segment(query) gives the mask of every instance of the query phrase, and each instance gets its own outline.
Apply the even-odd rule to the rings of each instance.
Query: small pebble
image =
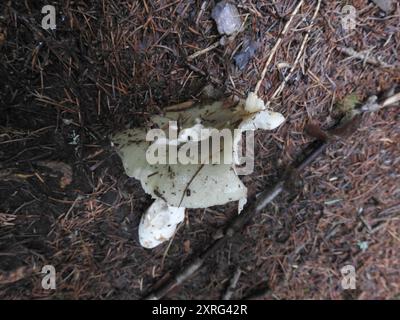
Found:
[[[238,11],[235,5],[229,2],[225,1],[219,1],[212,11],[212,17],[216,22],[219,34],[223,34],[230,35],[240,30],[242,22]]]
[[[243,46],[242,50],[234,56],[234,60],[236,65],[239,69],[239,70],[243,70],[249,62],[250,60],[255,54],[259,46],[259,43],[255,41],[246,41]]]

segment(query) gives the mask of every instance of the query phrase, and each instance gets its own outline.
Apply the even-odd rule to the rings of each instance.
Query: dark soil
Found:
[[[203,88],[210,83],[226,96],[235,95],[245,97],[258,81],[263,66],[296,1],[238,1],[240,13],[247,16],[244,30],[229,44],[216,48],[188,63],[188,56],[211,45],[220,38],[210,14],[216,1],[206,1],[205,11],[199,15],[203,1],[51,1],[57,7],[57,30],[41,29],[41,8],[50,1],[2,1],[0,10],[0,299],[139,299],[169,272],[177,270],[212,239],[212,234],[235,214],[236,204],[206,209],[190,210],[173,241],[149,251],[141,247],[136,236],[141,215],[152,202],[142,189],[139,182],[126,176],[119,158],[111,148],[109,136],[122,128],[147,125],[150,115],[161,112],[165,106],[201,97]],[[235,240],[208,260],[204,269],[181,288],[167,297],[173,299],[219,299],[237,268],[244,270],[233,297],[239,299],[262,290],[264,299],[391,299],[400,297],[400,122],[398,105],[363,117],[361,126],[351,138],[337,142],[283,195],[252,221]],[[312,120],[323,128],[330,127],[338,113],[337,106],[348,94],[355,93],[360,101],[400,83],[399,55],[400,49],[400,7],[388,15],[366,0],[352,1],[358,12],[357,29],[347,33],[341,26],[340,13],[343,1],[324,1],[298,69],[273,107],[286,116],[287,122],[276,131],[256,134],[257,156],[254,174],[242,178],[251,192],[259,191],[275,182],[312,139],[303,132],[306,123]],[[260,94],[266,101],[283,78],[276,67],[279,62],[293,63],[315,6],[315,1],[306,1],[279,49],[263,83]],[[233,56],[245,39],[260,41],[260,47],[243,71],[235,66]],[[369,53],[396,67],[384,68],[346,57],[335,49],[340,45]],[[340,268],[350,264],[356,268],[357,290],[342,290]],[[57,290],[42,290],[42,266],[55,265],[57,273]]]

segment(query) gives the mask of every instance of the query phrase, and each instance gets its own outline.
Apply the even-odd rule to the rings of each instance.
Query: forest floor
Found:
[[[111,147],[109,137],[122,128],[149,125],[150,116],[161,112],[165,106],[200,98],[204,87],[211,84],[225,96],[236,95],[244,98],[255,86],[271,50],[297,1],[237,1],[245,29],[231,41],[188,61],[188,56],[211,45],[220,39],[211,11],[216,1],[147,1],[66,1],[54,2],[57,10],[57,30],[41,29],[42,8],[48,1],[1,1],[0,10],[0,299],[139,299],[164,277],[181,266],[212,240],[212,234],[236,214],[236,203],[205,209],[187,210],[186,218],[172,241],[150,250],[140,247],[137,234],[140,217],[152,201],[137,181],[126,176],[119,157]],[[290,191],[281,195],[247,226],[240,235],[209,259],[202,270],[179,289],[167,295],[171,299],[220,299],[237,267],[243,271],[232,297],[240,299],[262,290],[264,299],[399,299],[400,293],[400,119],[397,105],[363,117],[359,130],[348,139],[335,142],[300,178]],[[333,123],[345,101],[360,101],[400,83],[400,6],[388,15],[368,0],[355,0],[351,2],[357,11],[357,23],[353,31],[344,30],[341,23],[343,1],[324,1],[297,69],[272,107],[285,115],[287,121],[278,130],[256,133],[256,160],[254,173],[241,179],[253,193],[274,183],[291,163],[313,139],[303,132],[309,120],[327,129]],[[309,0],[301,8],[271,63],[259,93],[265,101],[282,81],[280,65],[293,63],[317,2]],[[260,42],[255,55],[242,70],[235,66],[233,56],[248,39]],[[394,67],[389,68],[346,56],[337,47],[347,47],[377,57]],[[43,290],[41,268],[53,264],[57,273],[57,289]],[[347,265],[355,266],[356,290],[343,290],[341,269]]]

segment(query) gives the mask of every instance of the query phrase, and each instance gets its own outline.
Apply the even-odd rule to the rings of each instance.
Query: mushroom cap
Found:
[[[234,166],[238,162],[237,155],[238,146],[241,140],[241,132],[259,129],[271,130],[280,125],[284,120],[283,115],[265,109],[264,102],[251,92],[246,100],[227,100],[195,105],[185,110],[167,112],[164,116],[156,115],[151,118],[152,122],[159,127],[164,136],[154,142],[145,140],[147,134],[144,128],[126,130],[114,136],[112,140],[122,160],[127,175],[140,180],[144,190],[155,199],[163,199],[169,206],[191,208],[204,208],[246,198],[247,194],[247,189],[235,173]],[[192,150],[204,151],[200,147],[199,143],[215,138],[215,132],[204,133],[206,129],[228,130],[232,137],[231,141],[224,140],[223,148],[209,150],[211,155],[220,159],[219,163],[213,162],[214,158],[205,160],[186,163],[168,161],[170,155],[168,147],[173,146],[190,151],[193,146],[198,148]],[[148,156],[151,149],[159,155],[163,145],[165,148],[165,163],[151,163]],[[169,127],[172,122],[176,135],[172,134]],[[189,159],[194,160],[196,154],[191,154]]]

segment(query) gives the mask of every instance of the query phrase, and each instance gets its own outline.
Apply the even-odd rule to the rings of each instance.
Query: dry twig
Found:
[[[211,51],[216,48],[220,45],[220,41],[217,41],[208,47],[204,49],[198,51],[191,55],[187,57],[187,60],[190,61],[194,60],[195,58],[208,52]]]
[[[289,18],[275,44],[272,50],[271,51],[267,61],[266,62],[262,71],[261,76],[255,87],[254,91],[256,94],[259,92],[262,82],[264,79],[268,68],[272,60],[284,37],[288,31],[290,25],[293,20],[294,16],[297,14],[304,2],[304,0],[301,0],[297,5],[291,14]]]
[[[361,60],[365,63],[368,63],[375,66],[380,67],[389,68],[393,68],[394,66],[387,63],[378,58],[373,57],[369,55],[369,51],[368,53],[360,52],[355,51],[353,48],[345,47],[337,47],[337,50],[345,54],[351,58],[353,58]]]
[[[235,290],[240,277],[242,272],[240,268],[237,268],[231,280],[227,289],[222,298],[222,300],[230,300]]]
[[[318,0],[310,25],[307,31],[306,35],[305,35],[300,48],[293,64],[290,70],[280,85],[275,91],[272,96],[271,95],[270,101],[276,98],[283,90],[286,84],[293,74],[303,54],[305,47],[307,43],[313,26],[316,18],[320,9],[321,1],[322,0]],[[268,101],[267,105],[270,103]]]

